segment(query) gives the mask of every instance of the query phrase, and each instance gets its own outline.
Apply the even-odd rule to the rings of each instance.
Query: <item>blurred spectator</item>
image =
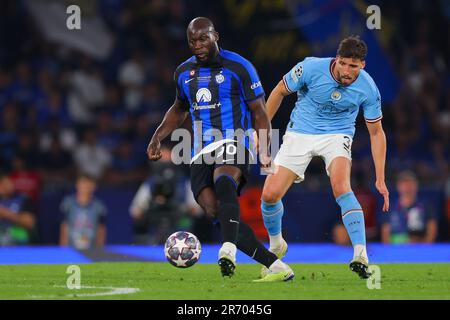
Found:
[[[106,110],[101,110],[97,115],[96,120],[96,124],[97,140],[99,145],[104,148],[109,152],[112,153],[119,144],[121,137],[120,133],[115,130],[111,113]]]
[[[58,139],[59,143],[60,143],[62,148],[67,151],[73,151],[78,144],[76,133],[72,127],[63,127],[58,117],[51,117],[48,122],[45,130],[41,132],[40,137],[39,145],[42,152],[46,152],[50,149],[53,139]]]
[[[104,103],[105,92],[104,85],[100,71],[89,57],[84,56],[81,61],[80,68],[72,72],[69,78],[68,111],[73,121],[78,125],[88,125],[93,124],[95,108],[99,107]]]
[[[12,103],[8,103],[3,109],[1,114],[0,143],[0,163],[4,169],[5,168],[10,169],[12,159],[14,157],[18,141],[18,133],[19,129],[18,122],[18,113],[17,106]]]
[[[13,159],[12,166],[12,171],[10,177],[14,184],[14,187],[16,191],[24,194],[31,198],[36,206],[39,205],[40,196],[42,185],[42,179],[40,173],[34,168],[30,167],[25,159],[18,155]],[[34,156],[38,159],[38,154]]]
[[[60,208],[63,215],[63,220],[60,227],[60,246],[70,246],[81,250],[104,246],[106,239],[106,219],[107,211],[105,205],[93,195],[96,189],[96,180],[88,175],[82,174],[77,178],[76,185],[76,193],[65,197],[61,203]]]
[[[397,181],[397,189],[399,197],[397,202],[393,204],[390,212],[383,214],[383,221],[381,235],[383,243],[413,243],[420,242],[431,243],[435,241],[437,236],[437,219],[433,210],[418,197],[419,184],[415,174],[409,171],[404,171],[399,174]]]
[[[63,127],[71,125],[71,120],[64,100],[61,94],[56,90],[52,90],[49,95],[47,103],[44,104],[37,109],[37,122],[40,127],[45,128],[49,125],[49,121],[56,118]]]
[[[141,157],[136,157],[134,153],[132,142],[126,139],[122,139],[115,150],[111,168],[108,172],[107,177],[107,183],[115,185],[127,185],[140,183],[145,175],[146,169],[143,165],[147,162]],[[145,149],[143,149],[141,153],[145,154]]]
[[[135,111],[140,106],[142,99],[142,88],[145,80],[145,76],[147,72],[146,68],[146,64],[144,58],[143,53],[137,49],[135,49],[131,57],[131,59],[123,63],[123,64],[119,69],[118,82],[123,86],[125,90],[124,99],[126,108],[130,111]]]
[[[52,136],[49,149],[42,153],[41,158],[41,170],[43,178],[45,181],[47,186],[50,185],[59,185],[64,184],[73,179],[74,175],[74,166],[73,159],[71,153],[63,149],[60,140],[58,136]]]
[[[96,179],[101,179],[106,170],[110,167],[112,160],[111,154],[104,148],[99,145],[97,141],[96,131],[91,128],[86,130],[83,134],[83,138],[82,143],[75,148],[73,154],[74,160],[76,165],[77,171],[90,175]]]
[[[171,233],[175,232],[180,220],[190,209],[186,208],[186,195],[190,190],[185,182],[185,178],[179,168],[171,162],[171,149],[166,146],[161,146],[162,158],[153,164],[152,173],[147,180],[142,183],[133,199],[130,208],[130,213],[134,221],[135,237],[135,243],[163,244],[167,238]]]
[[[39,164],[40,158],[38,141],[37,139],[38,137],[36,133],[32,131],[22,130],[18,137],[18,144],[15,153],[16,156],[21,158],[26,166],[31,169],[36,169],[39,167],[40,163]]]
[[[0,173],[0,246],[21,245],[29,244],[32,242],[35,230],[35,221],[36,223],[34,207],[30,199],[23,194],[21,194],[15,191],[13,182],[6,173]]]

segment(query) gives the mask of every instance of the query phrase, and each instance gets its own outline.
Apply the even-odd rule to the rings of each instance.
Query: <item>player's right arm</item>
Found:
[[[147,154],[149,159],[155,161],[160,159],[162,155],[160,150],[161,146],[161,141],[165,138],[181,125],[186,118],[188,113],[184,101],[179,100],[177,97],[172,105],[166,113],[161,123],[155,132],[148,146],[147,150]]]
[[[189,106],[187,97],[184,92],[179,82],[180,70],[179,66],[174,73],[174,80],[176,87],[176,96],[175,100],[173,104],[166,113],[161,123],[155,132],[147,148],[147,154],[149,159],[155,161],[159,160],[162,155],[160,151],[161,145],[161,141],[164,139],[183,123],[186,118],[189,111]]]
[[[269,121],[271,121],[278,110],[285,96],[292,94],[286,88],[285,84],[284,84],[283,80],[280,80],[276,87],[273,89],[266,103],[268,118],[269,116]]]
[[[297,91],[306,84],[307,73],[305,71],[305,60],[304,60],[293,67],[288,73],[284,75],[282,79],[272,91],[266,103],[268,116],[270,121],[271,121],[278,110],[285,96],[289,95]]]

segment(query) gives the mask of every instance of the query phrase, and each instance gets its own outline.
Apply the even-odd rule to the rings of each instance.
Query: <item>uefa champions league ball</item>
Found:
[[[189,232],[183,231],[178,231],[169,236],[166,241],[164,250],[166,259],[174,266],[180,268],[187,268],[192,266],[199,260],[201,251],[201,246],[200,242],[197,237],[193,234]]]

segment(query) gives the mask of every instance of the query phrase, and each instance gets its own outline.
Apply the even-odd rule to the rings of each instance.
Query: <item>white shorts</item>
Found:
[[[295,173],[298,177],[294,183],[298,183],[304,180],[304,174],[311,160],[315,156],[319,156],[324,160],[327,173],[329,176],[329,166],[335,157],[343,157],[348,158],[351,162],[351,146],[353,140],[351,136],[344,134],[323,134],[317,135],[303,134],[287,131],[283,137],[283,142],[277,155],[274,160],[275,165],[286,167]]]

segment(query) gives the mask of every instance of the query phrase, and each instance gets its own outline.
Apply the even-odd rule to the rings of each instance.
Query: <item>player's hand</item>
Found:
[[[381,195],[383,196],[384,200],[383,208],[383,212],[387,212],[389,209],[389,192],[384,181],[385,180],[377,180],[375,184],[376,188]]]
[[[253,138],[255,145],[255,150],[259,150],[259,141],[258,136],[256,131],[257,130],[253,131]]]
[[[261,169],[263,173],[267,175],[274,174],[274,170],[273,163],[271,157],[267,155],[262,153],[260,156]]]
[[[147,150],[147,154],[149,159],[153,161],[155,161],[159,160],[162,156],[161,149],[161,145],[160,141],[156,139],[152,139],[149,144]]]

